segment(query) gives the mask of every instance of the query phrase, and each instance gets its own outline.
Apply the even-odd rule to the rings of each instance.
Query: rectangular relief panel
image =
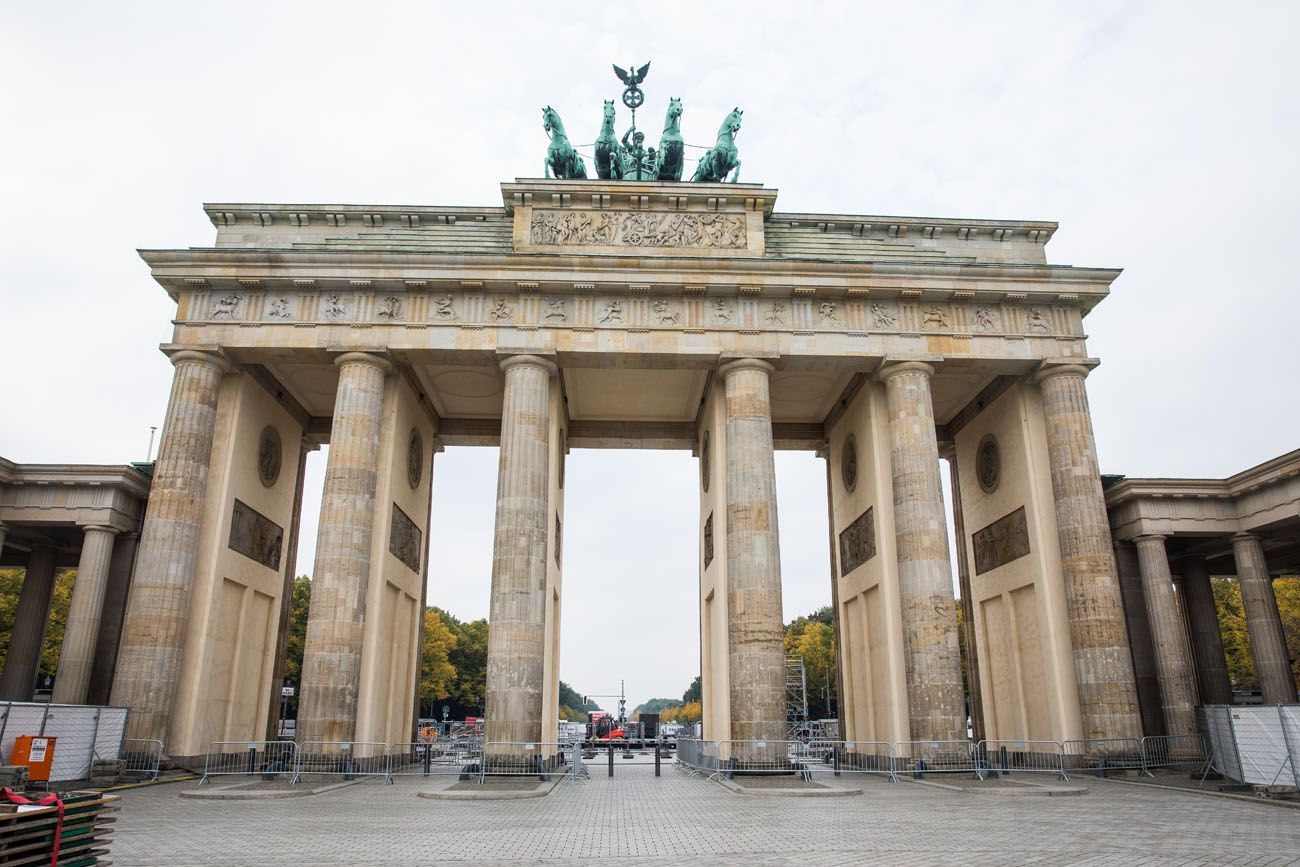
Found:
[[[283,528],[240,500],[235,498],[230,528],[229,548],[273,570],[278,570],[280,565],[283,535]]]
[[[1025,508],[1022,506],[971,535],[976,575],[983,574],[1029,554],[1030,544]]]
[[[391,521],[389,549],[390,553],[414,572],[419,572],[422,535],[420,528],[414,523],[398,505],[394,502]]]
[[[713,532],[713,514],[710,513],[704,525],[704,536],[703,540],[704,554],[703,552],[705,570],[709,567],[714,557]]]
[[[869,507],[841,532],[839,538],[841,574],[846,576],[875,556],[876,548],[873,508]]]

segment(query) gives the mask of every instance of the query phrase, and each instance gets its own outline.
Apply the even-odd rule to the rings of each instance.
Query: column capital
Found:
[[[555,362],[542,356],[528,353],[509,354],[500,360],[499,365],[502,371],[506,371],[512,367],[521,365],[539,367],[552,376],[558,374],[558,367]]]
[[[880,367],[876,369],[875,376],[881,381],[887,381],[896,375],[904,373],[921,373],[928,379],[933,377],[942,358],[938,356],[926,356],[917,358],[897,357],[886,357]]]
[[[203,350],[184,349],[170,354],[169,359],[175,367],[183,363],[200,363],[208,365],[216,369],[222,374],[230,372],[233,367],[230,361],[218,352]]]
[[[770,375],[776,368],[768,361],[755,357],[744,357],[728,361],[720,365],[718,369],[719,373],[725,377],[734,372],[745,370],[759,370]]]
[[[1245,532],[1239,532],[1231,536],[1231,542],[1235,545],[1239,543],[1245,544],[1253,541],[1258,542],[1261,538],[1256,534]]]
[[[1162,545],[1167,538],[1164,534],[1153,533],[1151,534],[1142,534],[1134,537],[1132,541],[1136,543],[1149,542],[1160,542]]]
[[[386,375],[390,374],[394,370],[392,363],[387,359],[377,354],[366,352],[349,351],[336,356],[334,360],[335,365],[341,368],[350,364],[364,364],[372,366],[380,370]]]
[[[1049,379],[1059,376],[1075,376],[1081,378],[1086,378],[1092,370],[1100,364],[1099,360],[1092,358],[1084,358],[1082,359],[1045,359],[1031,376],[1031,380],[1036,383],[1041,383]]]
[[[108,525],[92,524],[79,526],[85,535],[94,532],[106,533],[114,536],[121,532],[119,529]]]

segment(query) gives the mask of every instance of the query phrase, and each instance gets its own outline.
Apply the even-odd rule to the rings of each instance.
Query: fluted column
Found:
[[[986,736],[983,713],[978,647],[976,637],[973,593],[967,549],[963,541],[966,537],[962,504],[960,475],[954,447],[949,445],[950,451],[943,455],[948,460],[953,506],[954,534],[957,541],[956,550],[959,596],[957,603],[961,607],[962,619],[960,630],[966,649],[967,679],[972,735],[975,740],[982,740]]]
[[[319,522],[316,556],[304,650],[297,734],[299,742],[346,742],[354,739],[366,612],[365,605],[369,579],[385,378],[393,370],[390,362],[376,355],[351,351],[335,358],[339,373]]]
[[[120,641],[140,535],[137,531],[118,535],[114,541],[92,671],[87,697],[87,704],[109,705]]]
[[[1144,735],[1161,736],[1166,734],[1159,683],[1138,555],[1136,547],[1132,542],[1118,542],[1113,546],[1122,594],[1124,613]]]
[[[910,728],[912,740],[950,740],[966,738],[964,702],[950,561],[930,384],[935,368],[921,361],[889,364],[880,371],[887,392],[899,589],[902,612]]]
[[[505,374],[491,586],[485,708],[486,740],[499,743],[545,741],[542,716],[544,676],[548,510],[548,471],[550,419],[550,379],[557,372],[554,363],[534,355],[514,355],[500,362]]]
[[[726,541],[731,739],[747,741],[781,741],[785,739],[785,681],[779,544],[769,383],[773,366],[759,359],[745,358],[722,365],[726,419]]]
[[[1264,703],[1268,704],[1297,702],[1297,693],[1290,666],[1286,643],[1272,583],[1259,537],[1249,534],[1239,534],[1231,538],[1253,659],[1260,682]]]
[[[47,547],[34,547],[29,556],[13,625],[3,673],[0,677],[0,700],[32,701],[36,680],[40,667],[45,635],[49,620],[51,599],[55,575],[54,550]]]
[[[1037,375],[1042,393],[1048,453],[1074,663],[1084,734],[1087,738],[1138,738],[1143,733],[1107,514],[1104,501],[1084,380],[1089,370],[1082,365],[1062,364],[1047,367]]]
[[[83,542],[60,655],[52,698],[55,703],[82,704],[86,702],[100,626],[116,528],[105,526],[89,526],[84,529]]]
[[[1213,596],[1207,562],[1204,557],[1189,557],[1183,561],[1185,608],[1190,628],[1200,704],[1232,704],[1232,693],[1215,601]]]
[[[1187,655],[1185,638],[1175,597],[1163,535],[1144,535],[1135,539],[1141,568],[1144,596],[1151,633],[1166,730],[1170,736],[1183,736],[1196,734],[1194,712],[1195,699],[1190,661]]]
[[[224,358],[207,352],[181,351],[171,356],[175,373],[137,557],[137,565],[119,649],[111,703],[130,708],[127,737],[166,740],[181,666],[199,545],[221,378],[229,368]]]

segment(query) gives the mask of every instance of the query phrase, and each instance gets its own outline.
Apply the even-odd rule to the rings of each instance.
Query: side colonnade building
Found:
[[[967,711],[958,650],[956,571],[972,664],[970,710],[979,736],[1007,740],[1136,738],[1144,732],[1124,607],[1124,566],[1116,561],[1088,408],[1085,315],[1107,295],[1117,269],[1048,265],[1044,249],[1056,223],[778,213],[775,190],[756,184],[526,180],[502,184],[499,208],[213,204],[205,208],[218,233],[214,247],[141,251],[155,279],[177,303],[173,336],[162,347],[176,368],[118,652],[110,702],[131,708],[129,737],[159,738],[178,761],[203,755],[210,742],[261,740],[275,725],[307,454],[329,443],[296,731],[301,743],[410,741],[415,723],[422,613],[442,582],[473,577],[428,574],[433,457],[446,445],[500,446],[485,712],[489,742],[548,742],[557,716],[566,456],[573,447],[689,449],[699,458],[699,602],[705,738],[713,740],[782,740],[786,733],[775,449],[812,450],[826,459],[843,739],[893,742],[965,739]],[[950,470],[956,510],[948,516],[941,493],[942,458]],[[961,543],[949,562],[948,520]]]

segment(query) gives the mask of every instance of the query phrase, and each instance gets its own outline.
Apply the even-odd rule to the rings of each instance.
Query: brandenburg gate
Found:
[[[435,594],[425,599],[433,458],[446,445],[499,446],[486,711],[488,741],[549,741],[557,715],[566,454],[573,448],[689,449],[699,458],[699,617],[706,739],[780,740],[784,733],[780,544],[773,451],[812,450],[826,458],[843,738],[867,741],[964,740],[966,720],[947,522],[955,522],[964,627],[975,653],[972,703],[988,738],[1053,740],[1141,736],[1141,723],[1084,382],[1092,367],[1082,320],[1106,296],[1118,270],[1047,264],[1045,249],[1056,223],[778,212],[777,191],[761,184],[565,178],[504,182],[496,208],[209,204],[214,246],[141,252],[155,279],[177,303],[173,336],[162,348],[176,368],[118,659],[112,702],[131,707],[131,736],[163,739],[172,757],[201,756],[209,742],[263,738],[275,721],[307,452],[329,443],[303,670],[298,735],[302,741],[409,741],[415,720],[422,610]],[[951,469],[956,511],[947,515],[940,487],[941,457]]]

